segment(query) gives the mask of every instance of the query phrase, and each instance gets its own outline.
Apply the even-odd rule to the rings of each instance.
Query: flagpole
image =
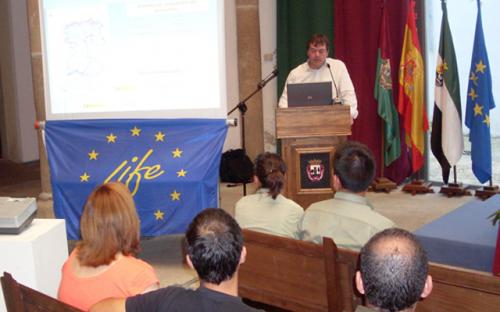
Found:
[[[388,193],[392,190],[397,188],[397,184],[391,180],[385,177],[384,178],[385,158],[385,146],[384,129],[382,125],[381,132],[381,164],[380,168],[381,172],[380,177],[374,179],[374,180],[371,186],[371,190],[375,192],[380,192],[382,191]]]
[[[385,158],[384,152],[385,146],[384,129],[383,125],[382,124],[381,131],[381,157],[380,176],[382,177],[384,176]]]
[[[440,190],[440,193],[447,195],[448,197],[461,196],[470,196],[471,192],[467,189],[467,186],[465,186],[461,183],[457,183],[457,176],[456,165],[454,165],[453,168],[453,183],[448,183],[447,185],[443,185]]]
[[[471,195],[466,186],[458,182],[456,165],[463,153],[463,141],[462,120],[460,115],[461,107],[459,82],[456,58],[451,31],[448,20],[447,6],[445,0],[441,0],[442,14],[441,28],[437,64],[436,69],[435,100],[432,133],[431,134],[431,148],[432,152],[441,165],[444,185],[440,189],[440,193],[447,195],[449,197],[458,196]],[[453,168],[453,182],[449,182],[450,168]],[[444,136],[448,139],[448,144],[443,144]],[[450,149],[450,141],[454,147],[454,149]]]
[[[471,143],[471,149],[472,171],[481,184],[489,181],[489,186],[485,186],[481,189],[476,190],[475,196],[484,200],[496,194],[500,193],[499,187],[492,184],[492,158],[490,124],[490,111],[495,108],[495,105],[492,92],[491,70],[486,47],[482,24],[481,11],[481,2],[477,0],[477,12],[476,25],[472,53],[468,91],[465,122],[470,131],[469,134],[469,139]],[[482,100],[476,102],[476,97]]]
[[[380,176],[373,181],[371,187],[372,192],[383,191],[388,193],[392,190],[397,188],[396,183],[384,177],[385,159],[392,163],[399,155],[395,157],[394,153],[400,153],[400,149],[399,142],[388,142],[386,139],[387,131],[391,131],[393,139],[400,140],[399,131],[399,123],[397,113],[393,103],[392,84],[390,62],[390,53],[387,52],[389,37],[386,30],[386,18],[384,6],[385,1],[381,1],[381,18],[379,38],[379,46],[377,54],[377,66],[374,92],[374,96],[378,104],[378,113],[384,122],[382,123],[380,132],[381,140]],[[386,145],[391,147],[391,156],[386,159]],[[387,122],[391,122],[392,127],[389,129],[386,125]],[[389,93],[389,97],[383,97],[383,93]],[[390,121],[386,116],[392,116]]]

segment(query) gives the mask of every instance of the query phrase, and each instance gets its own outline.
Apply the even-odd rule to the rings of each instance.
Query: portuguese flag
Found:
[[[410,0],[407,19],[405,26],[403,44],[399,72],[399,87],[398,110],[403,117],[406,145],[411,148],[412,166],[413,172],[417,172],[423,165],[424,161],[425,133],[428,129],[428,122],[424,100],[424,66],[418,36],[416,25],[415,4],[415,0]]]
[[[382,17],[379,38],[379,45],[377,59],[377,67],[374,91],[374,96],[378,103],[378,114],[383,121],[384,140],[383,144],[384,150],[384,165],[388,166],[401,155],[401,146],[399,130],[399,118],[393,101],[392,86],[390,58],[390,45],[389,34],[386,23],[386,12],[385,7],[382,10]]]
[[[435,98],[431,139],[431,148],[432,152],[441,165],[442,169],[443,182],[448,184],[450,168],[455,165],[461,157],[464,148],[462,130],[462,121],[460,95],[459,79],[456,59],[452,37],[448,22],[446,4],[443,0],[442,5],[443,13],[439,46],[439,52],[437,60],[435,87]]]

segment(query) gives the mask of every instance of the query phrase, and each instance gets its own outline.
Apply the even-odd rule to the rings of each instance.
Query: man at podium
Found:
[[[329,40],[325,35],[319,34],[315,34],[308,40],[307,47],[307,52],[308,60],[291,71],[287,78],[284,89],[279,101],[279,107],[284,108],[288,107],[287,84],[299,83],[332,82],[332,99],[334,104],[342,104],[350,106],[351,119],[355,119],[358,114],[356,97],[354,88],[345,64],[339,60],[327,57],[329,52]]]

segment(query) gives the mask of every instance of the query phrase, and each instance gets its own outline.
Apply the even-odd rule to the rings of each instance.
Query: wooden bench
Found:
[[[343,307],[343,311],[354,312],[357,306],[363,303],[363,298],[357,290],[355,286],[355,274],[359,267],[359,252],[347,249],[339,248],[338,247],[336,260],[340,278],[340,294],[341,306]]]
[[[495,312],[500,310],[500,278],[489,273],[434,263],[430,263],[429,273],[432,277],[434,287],[429,297],[419,303],[416,310],[417,312],[438,311],[452,311],[471,312],[475,311],[488,312]]]
[[[246,263],[242,264],[239,270],[239,296],[285,309],[295,311],[341,311],[338,287],[339,280],[335,262],[336,246],[331,239],[325,238],[322,245],[266,234],[245,229],[243,232],[245,245],[247,249]]]
[[[46,312],[77,312],[81,310],[42,293],[19,283],[9,274],[9,273],[5,272],[1,278],[0,277],[6,306],[8,312],[33,312],[37,311]]]
[[[243,229],[247,251],[247,262],[241,266],[239,273],[239,296],[293,311],[339,311],[354,312],[358,304],[362,304],[362,298],[354,287],[354,276],[358,266],[359,252],[337,248],[331,239],[324,239],[323,246]],[[430,296],[418,303],[416,312],[440,311],[483,312],[499,312],[500,302],[500,278],[490,273],[471,270],[450,266],[430,263],[429,272],[433,279],[434,288]]]
[[[471,312],[475,311],[488,312],[499,311],[500,303],[500,277],[493,276],[493,274],[434,263],[430,263],[429,268],[429,273],[433,279],[433,290],[429,297],[419,302],[416,309],[417,312],[440,311],[452,311]],[[354,275],[358,267],[358,253],[352,251],[339,248],[337,252],[337,267],[339,271],[342,297],[342,305],[345,311],[352,312],[361,301],[360,297],[354,287]]]

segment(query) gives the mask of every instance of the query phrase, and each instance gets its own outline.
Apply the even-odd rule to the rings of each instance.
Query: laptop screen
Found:
[[[302,83],[287,84],[288,107],[316,106],[321,105],[332,105],[332,84],[329,80],[328,82]]]

